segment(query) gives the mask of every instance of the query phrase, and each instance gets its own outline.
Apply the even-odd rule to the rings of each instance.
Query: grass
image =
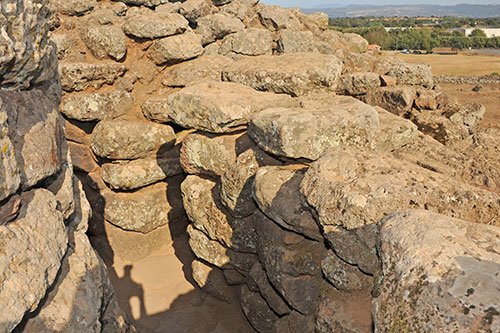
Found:
[[[500,56],[486,56],[458,54],[459,55],[440,55],[436,54],[424,55],[402,54],[394,52],[386,52],[404,60],[409,63],[426,63],[430,64],[434,75],[466,76],[479,75],[488,75],[496,72],[500,72]]]

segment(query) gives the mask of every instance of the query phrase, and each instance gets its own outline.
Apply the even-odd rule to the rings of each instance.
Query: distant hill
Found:
[[[492,17],[500,17],[500,5],[483,5],[461,4],[452,6],[430,5],[422,5],[353,5],[337,8],[326,8],[304,9],[305,12],[324,12],[331,17],[355,17],[368,16],[391,17],[403,17],[407,16],[414,17],[420,16],[421,17],[436,16],[440,17],[447,16],[479,18]]]

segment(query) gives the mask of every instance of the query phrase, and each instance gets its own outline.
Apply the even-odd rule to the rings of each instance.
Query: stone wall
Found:
[[[101,259],[97,256],[85,234],[91,211],[81,184],[73,173],[73,166],[64,135],[62,118],[59,112],[59,101],[61,92],[55,44],[48,38],[50,13],[44,0],[8,0],[0,4],[0,114],[0,240],[0,331],[49,332],[128,332],[128,325],[123,315],[117,307],[114,292]]]
[[[188,220],[189,245],[198,259],[192,263],[193,278],[207,293],[241,307],[256,332],[370,332],[373,326],[380,332],[464,330],[474,324],[481,331],[494,331],[498,324],[498,297],[486,300],[483,290],[470,303],[457,295],[466,294],[478,276],[463,283],[459,272],[470,272],[473,258],[485,259],[484,275],[495,281],[494,272],[500,261],[493,234],[498,233],[500,201],[498,129],[481,130],[478,125],[485,111],[481,105],[460,105],[450,100],[434,82],[428,65],[410,65],[396,59],[367,55],[367,42],[359,36],[327,30],[328,18],[321,14],[306,15],[296,10],[264,5],[255,0],[119,1],[51,1],[57,11],[52,36],[58,45],[59,69],[63,92],[61,110],[65,120],[65,132],[76,173],[82,181],[93,211],[89,234],[107,238],[113,248],[125,234],[138,236],[135,249],[143,255],[152,251],[151,234]],[[455,249],[442,262],[447,268],[436,272],[431,262],[439,255],[416,250],[420,244]],[[449,289],[454,304],[425,316],[444,285]],[[460,245],[463,230],[473,235],[468,248],[477,248],[473,255]],[[403,294],[402,283],[420,303],[390,297]],[[497,296],[497,289],[489,285],[484,288]],[[408,263],[399,252],[412,254]],[[416,271],[420,274],[416,279],[405,278]]]

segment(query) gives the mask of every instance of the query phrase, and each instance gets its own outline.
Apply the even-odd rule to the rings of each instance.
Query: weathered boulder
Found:
[[[102,25],[98,26],[90,26],[83,29],[81,34],[82,39],[95,57],[98,58],[104,58],[109,57],[116,60],[122,60],[125,56],[127,52],[127,48],[126,37],[122,30],[119,26],[111,25]]]
[[[260,260],[272,285],[291,307],[303,314],[313,314],[316,310],[319,298],[322,276],[320,264],[326,253],[323,243],[308,240],[301,236],[284,230],[263,214],[258,211],[254,215],[254,222],[257,235],[257,248]]]
[[[233,304],[238,302],[238,290],[226,284],[223,272],[221,269],[206,264],[199,260],[193,260],[191,266],[193,277],[196,283],[203,291],[216,298],[222,301]]]
[[[229,3],[219,7],[219,11],[227,14],[233,17],[239,18],[240,20],[244,20],[250,17],[255,14],[255,6],[260,0],[234,0]]]
[[[154,7],[164,3],[168,2],[168,0],[117,0],[124,3],[128,5],[135,6],[139,6]]]
[[[151,39],[160,38],[183,33],[189,29],[189,22],[181,15],[176,13],[153,12],[149,13],[139,13],[128,18],[123,27],[123,31],[128,35],[141,39]]]
[[[96,161],[96,159],[92,151],[88,145],[81,144],[73,142],[68,142],[68,146],[71,157],[72,163],[75,169],[87,172],[91,172],[99,168],[99,166]]]
[[[260,150],[252,147],[242,153],[236,158],[235,162],[231,164],[221,178],[221,201],[234,217],[242,218],[251,215],[256,208],[254,200],[252,197],[252,186],[255,174],[260,166],[271,165],[281,165],[281,162],[271,157]]]
[[[222,176],[231,166],[235,164],[238,153],[242,152],[249,148],[252,144],[250,138],[245,134],[241,133],[229,135],[218,136],[210,134],[193,133],[186,136],[182,141],[181,154],[181,164],[185,172],[189,174],[193,174],[209,176]]]
[[[296,311],[292,311],[289,315],[281,317],[276,323],[274,327],[274,333],[285,333],[297,331],[298,332],[313,332],[315,329],[315,325],[314,316],[305,316]]]
[[[153,44],[148,50],[148,56],[156,65],[171,64],[176,63],[195,58],[203,53],[203,49],[200,36],[191,32],[187,32],[180,35],[171,36],[157,40]]]
[[[196,176],[189,175],[181,185],[184,207],[193,227],[203,232],[212,240],[218,241],[224,246],[240,252],[256,253],[256,237],[252,219],[237,220],[233,218],[223,210],[220,206],[216,188],[216,182]]]
[[[311,212],[305,203],[305,199],[297,189],[300,188],[300,184],[304,176],[305,170],[304,166],[288,166],[284,167],[276,166],[268,166],[261,168],[257,171],[253,185],[253,196],[260,209],[271,219],[284,228],[298,233],[319,241],[323,240],[319,227]]]
[[[184,173],[180,164],[179,157],[179,151],[175,148],[166,152],[162,152],[157,156],[152,156],[130,161],[119,161],[112,163],[106,163],[102,165],[102,178],[112,189],[121,190],[131,190],[149,185],[165,179],[166,178],[175,176]]]
[[[169,114],[168,101],[166,97],[153,97],[144,101],[141,107],[142,112],[145,118],[151,121],[159,123],[166,123],[171,121]]]
[[[117,120],[111,121],[107,120],[101,122],[96,126],[92,135],[92,149],[96,155],[112,159],[135,159],[146,156],[150,152],[156,151],[161,148],[162,151],[167,150],[172,147],[176,138],[173,130],[170,126],[157,124],[149,122]]]
[[[84,63],[63,63],[59,66],[62,89],[68,92],[85,90],[90,87],[99,88],[106,84],[111,85],[120,77],[124,75],[127,70],[125,65],[112,62]]]
[[[248,133],[262,149],[273,154],[294,158],[304,158],[316,161],[328,148],[345,145],[362,146],[371,146],[379,129],[379,120],[378,115],[374,108],[351,97],[339,97],[331,100],[331,104],[321,109],[310,108],[294,109],[279,108],[267,109],[255,115],[250,123]]]
[[[100,331],[125,332],[127,323],[125,316],[118,308],[114,295],[113,288],[107,276],[106,268],[93,249],[84,233],[76,233],[67,256],[64,260],[61,269],[61,278],[48,295],[46,300],[36,316],[27,320],[23,328],[24,332],[60,331],[83,332],[96,332]]]
[[[16,192],[19,187],[30,188],[44,179],[57,173],[60,169],[63,158],[61,149],[64,138],[59,115],[54,104],[40,91],[13,92],[7,91],[0,91],[0,142],[2,142],[2,148],[0,152],[2,159],[0,171],[1,180],[0,191],[0,201]]]
[[[417,139],[419,132],[416,125],[411,122],[411,121],[395,115],[379,107],[375,107],[376,111],[378,112],[380,124],[380,131],[376,138],[376,148],[383,151],[393,151],[410,144]]]
[[[273,287],[270,283],[265,271],[260,262],[257,262],[252,268],[249,274],[247,285],[248,285],[250,290],[255,292],[259,292],[266,301],[270,308],[277,314],[281,316],[287,314],[291,312],[290,308],[280,295],[275,291]]]
[[[61,264],[61,260],[67,249],[68,239],[62,213],[57,210],[57,203],[53,194],[43,188],[22,193],[20,211],[17,219],[5,225],[0,226],[0,237],[2,244],[2,256],[0,256],[0,277],[3,287],[0,291],[0,304],[3,309],[0,313],[0,330],[7,332],[12,331],[23,318],[24,314],[35,310],[55,279]]]
[[[197,24],[196,32],[202,36],[202,44],[206,45],[224,37],[229,34],[237,32],[245,29],[245,25],[239,19],[219,13],[203,16],[202,18],[198,19]]]
[[[500,233],[498,227],[480,225],[422,210],[411,210],[391,215],[383,221],[380,236],[380,251],[383,269],[382,278],[373,307],[374,313],[375,329],[379,331],[449,332],[474,330],[479,332],[496,331],[500,328],[500,320],[498,313],[500,302],[498,273],[500,269],[499,243]]]
[[[92,11],[97,4],[97,0],[49,0],[48,3],[49,8],[59,13],[66,15],[75,16],[79,16]]]
[[[126,113],[131,109],[133,100],[130,93],[122,91],[115,91],[107,93],[93,93],[71,94],[65,95],[61,102],[60,111],[69,118],[81,121],[89,121],[111,119],[118,117]]]
[[[368,47],[368,41],[358,34],[352,33],[343,33],[341,36],[347,46],[348,46],[349,50],[354,52],[361,53],[366,52]]]
[[[267,29],[249,28],[226,36],[221,43],[219,53],[226,55],[245,56],[258,56],[272,53],[272,46],[273,40],[271,32]]]
[[[278,41],[278,48],[279,52],[284,53],[311,52],[317,52],[316,44],[313,33],[309,31],[301,31],[282,30],[280,33],[280,37]]]
[[[182,3],[179,9],[179,13],[192,23],[196,23],[199,18],[209,15],[213,13],[217,12],[217,8],[213,5],[211,1],[203,0],[187,0]]]
[[[325,277],[333,286],[339,290],[349,291],[364,290],[370,290],[373,285],[373,277],[363,273],[356,266],[348,264],[333,253],[329,253],[323,260],[321,264],[322,270]]]
[[[261,293],[251,291],[246,285],[242,285],[240,294],[241,306],[243,312],[250,323],[255,330],[260,333],[271,333],[275,323],[280,319],[269,307],[265,299],[259,294]]]
[[[228,66],[233,62],[230,58],[220,55],[205,55],[191,61],[182,63],[169,67],[165,70],[165,74],[162,81],[163,85],[171,87],[183,87],[193,83],[197,83],[204,80],[209,81],[222,81],[222,70]]]
[[[428,64],[402,64],[398,66],[392,66],[388,72],[382,73],[397,78],[397,84],[402,85],[418,85],[423,86],[427,88],[431,88],[434,86],[433,77],[432,73],[431,68]]]
[[[101,193],[105,201],[104,212],[104,216],[107,221],[125,230],[148,233],[159,227],[163,226],[172,221],[181,218],[184,213],[180,197],[179,186],[182,179],[177,177],[171,178],[166,181],[142,188],[134,192],[114,192],[110,190],[105,190]]]
[[[298,18],[294,14],[292,10],[285,8],[277,6],[262,6],[258,13],[261,21],[264,26],[270,30],[280,30],[284,29],[289,30],[301,30],[303,26]]]
[[[358,97],[364,102],[372,105],[381,107],[390,112],[400,116],[411,110],[414,101],[416,97],[416,90],[410,86],[388,86],[372,90],[365,95]]]
[[[314,53],[292,53],[279,56],[273,56],[267,55],[244,59],[236,62],[223,71],[223,80],[248,85],[258,90],[272,91],[278,93],[283,93],[298,96],[315,89],[325,88],[334,90],[336,88],[342,69],[342,65],[338,59],[334,56]]]
[[[376,223],[390,212],[407,208],[422,208],[484,224],[499,224],[496,218],[498,214],[500,197],[493,193],[468,185],[415,165],[378,152],[352,147],[336,148],[329,151],[319,160],[311,165],[302,183],[302,191],[307,198],[308,203],[315,209],[325,232],[341,227],[350,230]]]
[[[189,236],[189,244],[196,257],[216,266],[225,269],[236,269],[241,272],[247,274],[258,259],[256,255],[254,254],[238,252],[227,248],[217,241],[211,239],[203,232],[195,228],[190,224],[187,229]]]
[[[343,94],[352,96],[365,94],[381,86],[381,82],[380,75],[376,73],[371,72],[357,73],[343,75],[340,80],[337,90]]]
[[[210,132],[217,133],[232,132],[247,124],[251,115],[269,107],[280,106],[287,106],[293,103],[292,99],[287,96],[268,93],[258,92],[248,87],[234,83],[224,82],[203,82],[187,87],[176,93],[172,94],[168,97],[169,115],[176,123],[187,128],[193,128]]]

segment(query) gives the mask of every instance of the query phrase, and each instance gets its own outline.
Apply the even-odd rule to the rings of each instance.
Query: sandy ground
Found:
[[[135,260],[125,260],[120,257],[120,251],[117,247],[113,248],[112,259],[107,251],[103,256],[108,265],[108,269],[117,297],[120,306],[132,320],[138,332],[175,333],[249,333],[255,332],[248,323],[239,307],[218,300],[208,295],[198,288],[192,279],[190,265],[194,257],[190,250],[185,233],[166,242],[146,257]],[[101,244],[105,244],[108,240],[100,239]],[[106,245],[98,246],[102,250]]]

